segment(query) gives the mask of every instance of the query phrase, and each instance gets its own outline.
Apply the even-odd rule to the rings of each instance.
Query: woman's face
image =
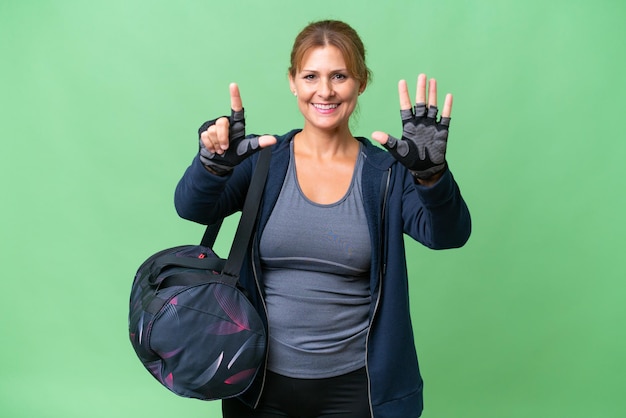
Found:
[[[311,49],[304,55],[301,65],[294,77],[289,78],[292,91],[296,94],[299,108],[305,119],[305,125],[325,130],[334,130],[348,127],[349,118],[356,106],[358,96],[364,87],[349,74],[344,58],[340,50],[333,46],[325,46]]]

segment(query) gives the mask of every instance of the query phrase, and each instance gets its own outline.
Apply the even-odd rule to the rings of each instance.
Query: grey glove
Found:
[[[245,132],[245,124],[244,109],[240,111],[235,111],[231,110],[231,115],[229,118],[229,147],[223,154],[219,154],[208,151],[201,140],[199,140],[200,150],[200,160],[205,166],[219,175],[225,175],[232,171],[236,165],[251,155],[260,150],[258,136],[252,136],[246,137]],[[214,119],[206,122],[200,127],[198,132],[199,136],[211,126],[215,124],[218,119]]]
[[[411,109],[401,110],[401,115],[403,126],[403,132],[400,140],[390,135],[384,146],[395,158],[411,171],[414,176],[420,179],[427,179],[447,168],[445,158],[450,118],[443,116],[439,122],[435,121],[439,109],[435,106],[431,106],[427,109],[425,103],[418,103]]]

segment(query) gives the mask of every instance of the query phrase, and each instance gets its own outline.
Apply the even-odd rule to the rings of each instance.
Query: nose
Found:
[[[331,81],[332,80],[325,79],[321,79],[321,81],[318,88],[318,95],[323,98],[327,98],[332,96],[334,93],[333,87]]]

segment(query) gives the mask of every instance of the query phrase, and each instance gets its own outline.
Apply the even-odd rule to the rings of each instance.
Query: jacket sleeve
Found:
[[[460,190],[450,171],[447,169],[437,183],[429,187],[416,184],[411,175],[407,172],[403,179],[404,185],[402,208],[402,213],[404,225],[404,232],[431,249],[445,249],[462,247],[467,241],[471,233],[471,220],[468,208],[461,195]]]
[[[242,209],[245,198],[250,181],[252,166],[259,156],[253,156],[245,160],[235,168],[231,174],[221,177],[208,172],[201,163],[198,154],[194,159],[178,183],[175,192],[174,201],[176,210],[180,217],[202,224],[209,225]]]

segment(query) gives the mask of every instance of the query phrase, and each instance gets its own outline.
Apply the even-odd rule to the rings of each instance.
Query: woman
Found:
[[[420,417],[422,409],[422,387],[409,313],[408,284],[403,233],[433,249],[462,247],[470,235],[470,215],[444,158],[453,96],[447,95],[440,122],[436,122],[437,96],[435,80],[430,79],[426,106],[426,75],[418,76],[416,105],[413,110],[406,82],[399,82],[403,134],[401,140],[377,131],[371,137],[389,151],[374,146],[367,139],[354,137],[349,128],[350,118],[370,78],[362,42],[354,29],[340,21],[322,21],[309,24],[296,38],[290,59],[289,84],[304,118],[304,126],[281,136],[245,136],[243,106],[237,84],[230,85],[232,115],[208,122],[200,128],[200,152],[179,182],[176,192],[176,208],[181,217],[206,224],[241,209],[260,148],[272,147],[272,160],[256,231],[240,280],[268,326],[269,341],[266,368],[242,397],[222,401],[224,417],[335,416],[360,417]]]

